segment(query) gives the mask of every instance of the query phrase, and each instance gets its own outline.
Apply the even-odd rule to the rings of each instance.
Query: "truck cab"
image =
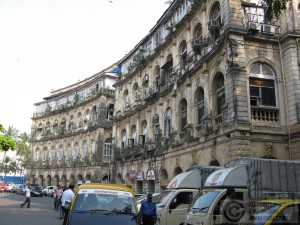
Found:
[[[221,167],[203,166],[199,166],[192,168],[186,172],[179,174],[172,179],[167,186],[167,189],[160,194],[156,202],[157,204],[157,209],[158,221],[160,225],[183,225],[187,211],[188,207],[194,198],[199,192],[203,187],[205,181],[209,174],[219,169]]]
[[[185,224],[190,225],[194,224],[207,225],[238,222],[241,217],[243,216],[244,210],[242,205],[243,201],[248,199],[248,192],[246,179],[247,175],[245,166],[237,166],[239,167],[221,169],[211,174],[207,179],[205,183],[205,188],[196,195],[189,207],[186,215]],[[221,208],[222,204],[226,197],[226,192],[228,187],[234,187],[236,195],[235,203],[238,204],[240,210],[231,210],[230,208],[221,213]]]
[[[199,192],[200,182],[200,177],[197,181],[196,177],[199,177],[199,171],[195,170],[190,171],[182,173],[173,178],[169,183],[166,190],[162,192],[157,200],[157,213],[159,220],[159,224],[162,225],[172,224],[173,225],[180,225],[184,223],[184,220],[187,209],[192,200]]]

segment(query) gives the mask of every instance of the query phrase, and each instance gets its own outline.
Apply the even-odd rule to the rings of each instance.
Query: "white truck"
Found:
[[[233,224],[239,221],[243,215],[243,211],[238,211],[233,209],[225,210],[221,213],[221,207],[222,203],[226,197],[226,192],[227,188],[232,187],[235,189],[237,203],[241,203],[252,200],[266,198],[266,196],[271,196],[275,197],[283,194],[300,192],[300,161],[277,160],[273,159],[251,158],[241,158],[237,158],[225,164],[223,169],[218,170],[212,173],[206,180],[204,189],[195,197],[190,205],[186,215],[185,224],[188,225],[200,225],[229,224]]]
[[[162,192],[156,199],[157,207],[158,224],[163,225],[182,225],[184,222],[185,216],[189,205],[194,197],[203,187],[205,181],[208,176],[214,171],[220,169],[220,167],[195,165],[190,168],[185,172],[179,174],[172,179],[167,185],[167,189]]]

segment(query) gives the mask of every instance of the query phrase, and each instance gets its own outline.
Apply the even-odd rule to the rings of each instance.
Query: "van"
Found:
[[[113,184],[91,183],[83,184],[78,187],[75,194],[73,201],[71,202],[68,220],[68,225],[94,224],[98,224],[101,220],[101,224],[122,225],[124,224],[129,225],[136,225],[136,216],[138,212],[134,192],[131,188],[125,186]]]

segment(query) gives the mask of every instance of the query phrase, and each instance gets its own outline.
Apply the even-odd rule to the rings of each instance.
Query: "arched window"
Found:
[[[211,14],[210,16],[210,20],[208,24],[208,28],[212,37],[213,40],[217,40],[220,35],[221,20],[221,16],[220,5],[217,1],[212,8]]]
[[[122,135],[122,146],[123,148],[126,147],[127,137],[126,131],[124,128],[122,131],[121,137]]]
[[[106,139],[104,145],[104,155],[107,156],[112,156],[112,142],[110,138],[108,139]]]
[[[165,89],[170,86],[171,82],[171,77],[173,66],[173,59],[171,54],[167,56],[167,61],[161,68],[161,77],[160,82],[161,86]]]
[[[215,88],[216,92],[216,111],[217,115],[219,115],[223,112],[223,108],[225,104],[225,91],[224,78],[222,74],[218,74],[216,78]]]
[[[59,148],[58,160],[61,160],[63,157],[64,152],[63,147],[63,145],[60,145]]]
[[[51,151],[51,159],[52,161],[56,160],[56,150],[54,146],[52,146]]]
[[[196,55],[201,55],[201,51],[204,46],[206,46],[204,42],[203,31],[202,25],[200,22],[196,27],[193,34],[193,49]]]
[[[69,127],[69,131],[71,131],[73,129],[74,125],[74,118],[72,114],[70,117]]]
[[[75,153],[74,151],[75,155],[75,158],[79,157],[80,151],[79,143],[77,141],[75,144]]]
[[[80,128],[82,127],[83,123],[82,117],[80,111],[77,116],[78,122],[77,127]]]
[[[142,135],[139,135],[139,144],[144,145],[145,143],[145,142],[147,135],[147,121],[143,121],[142,124]]]
[[[250,71],[249,83],[250,93],[250,102],[251,106],[268,106],[275,107],[277,106],[276,93],[275,77],[273,72],[270,67],[264,64],[255,63],[251,68]]]
[[[181,131],[185,130],[184,129],[187,125],[187,101],[184,99],[182,99],[180,105],[180,112],[181,114],[180,119]]]
[[[133,92],[134,90],[133,95],[134,102],[137,104],[141,99],[141,96],[139,88],[137,83],[135,83],[133,87]]]
[[[131,127],[133,128],[131,130],[132,140],[132,144],[133,146],[136,142],[137,144],[137,130],[135,125]]]
[[[123,94],[124,105],[124,109],[128,108],[129,106],[129,101],[128,90],[125,90]]]
[[[168,108],[165,113],[164,120],[164,135],[165,137],[169,137],[171,132],[172,125],[171,120],[172,122],[172,109],[170,108]]]
[[[39,159],[40,151],[38,147],[35,151],[35,158],[34,156],[35,161],[38,161]]]
[[[180,68],[183,69],[187,69],[187,45],[185,41],[181,44],[180,57]]]
[[[160,129],[159,118],[158,114],[155,114],[153,118],[154,135],[155,139],[157,139],[159,134],[160,134]]]
[[[203,88],[199,87],[196,93],[196,97],[197,113],[197,120],[198,124],[200,124],[204,115],[204,92]]]
[[[72,158],[72,151],[71,144],[68,144],[67,149],[67,157],[65,158],[70,159]]]
[[[84,141],[82,147],[82,156],[83,158],[87,156],[88,152],[88,148],[87,143],[88,142]]]
[[[43,151],[43,161],[49,160],[48,159],[48,150],[46,146]]]
[[[110,104],[112,105],[109,105],[107,114],[107,118],[108,120],[112,120],[114,116],[114,104]]]

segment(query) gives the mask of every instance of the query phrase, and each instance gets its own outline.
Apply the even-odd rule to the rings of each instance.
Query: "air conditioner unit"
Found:
[[[263,27],[263,32],[265,33],[269,33],[274,34],[275,32],[275,26],[269,25],[264,24]]]
[[[261,24],[252,22],[248,22],[247,27],[249,30],[254,30],[261,31]]]
[[[173,23],[172,22],[168,22],[166,28],[168,30],[172,30],[173,28]]]
[[[217,20],[210,20],[208,24],[208,29],[211,30],[217,29],[219,26],[219,24]]]

